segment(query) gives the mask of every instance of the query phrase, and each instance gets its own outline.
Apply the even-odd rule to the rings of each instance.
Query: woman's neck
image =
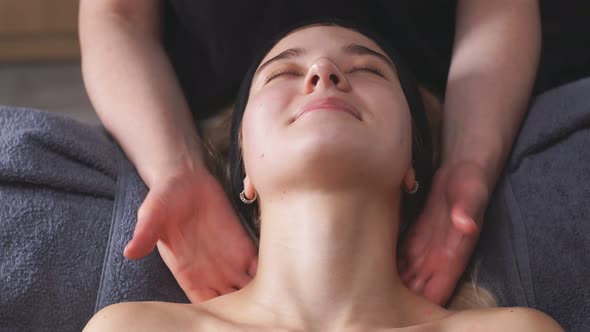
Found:
[[[329,330],[353,326],[385,326],[414,324],[416,319],[439,319],[443,309],[416,296],[403,286],[398,276],[396,265],[397,230],[399,222],[399,196],[386,199],[365,193],[341,192],[337,193],[307,192],[296,194],[284,194],[262,203],[262,223],[258,270],[253,282],[243,289],[243,294],[253,303],[275,317],[278,323],[314,330]]]

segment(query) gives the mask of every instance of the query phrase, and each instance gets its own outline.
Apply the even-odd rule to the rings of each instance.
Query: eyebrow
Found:
[[[343,53],[350,55],[367,55],[374,56],[386,63],[395,73],[396,71],[395,66],[390,59],[386,56],[376,51],[364,46],[354,43],[350,43],[343,46],[342,49]],[[255,76],[265,68],[271,64],[280,60],[291,59],[307,54],[307,50],[302,48],[291,48],[282,52],[276,56],[270,59],[260,66],[256,71]]]

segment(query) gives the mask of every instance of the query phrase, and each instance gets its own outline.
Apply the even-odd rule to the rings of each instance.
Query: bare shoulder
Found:
[[[521,307],[507,307],[505,308],[492,308],[469,310],[461,312],[456,315],[459,320],[460,317],[460,325],[464,325],[471,331],[503,331],[507,332],[511,331],[528,332],[562,332],[564,331],[556,321],[546,314],[540,311],[533,309]]]
[[[558,332],[562,332],[564,331],[558,323],[552,318],[546,314],[538,310],[529,308],[515,307],[513,308],[503,308],[496,314],[498,319],[499,327],[504,327],[507,331],[510,329],[516,331]],[[501,322],[505,319],[506,325]]]
[[[185,330],[204,330],[204,327],[212,324],[213,317],[197,307],[189,304],[183,304],[159,302],[130,302],[126,303],[121,303],[108,306],[97,312],[87,324],[83,331],[85,332],[104,331],[151,331],[174,330],[182,331]]]

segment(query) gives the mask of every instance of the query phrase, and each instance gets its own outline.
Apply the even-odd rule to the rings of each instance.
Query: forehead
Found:
[[[350,43],[354,43],[365,46],[380,52],[385,53],[378,44],[364,35],[354,30],[348,28],[336,26],[331,26],[313,25],[295,30],[284,37],[270,50],[261,63],[263,63],[267,60],[272,58],[283,51],[293,47],[303,48],[312,51],[316,49],[339,49],[345,44]]]

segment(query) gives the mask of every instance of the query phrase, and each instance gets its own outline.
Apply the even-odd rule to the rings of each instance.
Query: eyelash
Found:
[[[386,77],[385,76],[382,71],[376,68],[368,67],[354,67],[347,73],[350,73],[357,70],[363,70],[371,72],[379,76],[384,77]]]
[[[301,75],[301,73],[299,72],[286,69],[282,69],[272,73],[265,79],[265,83],[267,83],[277,77],[285,74],[294,75]],[[347,71],[346,74],[351,73],[358,70],[362,70],[370,72],[377,75],[381,77],[385,77],[385,76],[382,71],[378,69],[370,67],[358,66],[360,67],[354,67]]]
[[[296,75],[301,75],[301,73],[299,72],[286,69],[281,69],[277,71],[272,73],[265,79],[265,83],[267,83],[271,81],[273,79],[277,77],[285,74]]]

